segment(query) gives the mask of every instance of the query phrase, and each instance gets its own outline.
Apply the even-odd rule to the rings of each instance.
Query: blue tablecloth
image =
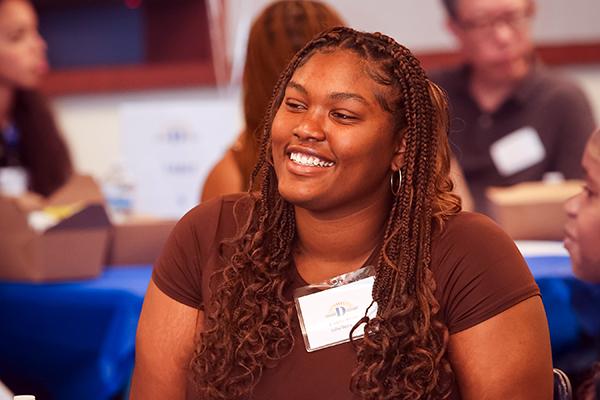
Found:
[[[22,385],[40,390],[53,399],[67,400],[72,399],[108,400],[124,388],[128,381],[133,366],[135,333],[144,295],[151,276],[151,266],[133,266],[107,269],[99,278],[93,280],[50,284],[30,284],[0,283],[0,380],[12,381],[16,380]]]
[[[124,388],[130,375],[134,357],[135,330],[145,291],[151,275],[151,266],[109,268],[98,278],[93,280],[55,284],[26,284],[0,283],[0,380],[16,376],[35,387],[44,387],[53,399],[68,400],[108,400]],[[598,335],[600,331],[600,286],[585,284],[572,277],[568,257],[528,257],[527,261],[540,287],[549,322],[554,354],[565,352],[577,344],[582,334]]]
[[[569,258],[565,256],[554,256],[550,257],[526,257],[527,262],[540,289],[548,320],[551,336],[553,355],[558,356],[578,345],[582,336],[593,337],[600,337],[600,285],[594,285],[583,282],[573,276]]]

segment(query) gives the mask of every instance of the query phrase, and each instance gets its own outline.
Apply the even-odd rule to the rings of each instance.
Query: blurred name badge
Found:
[[[26,170],[21,167],[2,167],[0,170],[0,194],[12,197],[17,197],[26,193],[28,188],[28,176]]]
[[[377,311],[377,306],[372,300],[372,293],[375,267],[367,266],[356,271],[341,275],[324,282],[299,288],[294,291],[294,298],[300,324],[305,344],[306,350],[310,352],[350,341],[350,333],[355,324],[366,314],[371,318],[375,316]],[[364,332],[364,323],[353,331],[353,338],[361,337]]]
[[[532,166],[542,161],[546,155],[545,149],[541,140],[536,130],[533,127],[527,126],[518,129],[500,139],[492,144],[490,148],[490,154],[496,168],[502,176],[509,176]]]

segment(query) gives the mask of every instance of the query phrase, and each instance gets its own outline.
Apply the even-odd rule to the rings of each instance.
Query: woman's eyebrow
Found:
[[[356,100],[366,105],[369,105],[368,101],[362,96],[358,94],[354,93],[342,92],[334,92],[336,93],[332,93],[329,97],[333,100]]]
[[[305,95],[309,94],[308,93],[306,89],[300,84],[291,80],[288,83],[287,87],[290,88],[292,88],[300,92]]]
[[[340,100],[346,100],[350,99],[352,100],[356,100],[366,105],[369,105],[369,102],[362,96],[360,94],[348,92],[335,92],[329,95],[330,99],[339,101]],[[308,92],[306,88],[300,84],[294,81],[290,80],[288,83],[287,87],[296,90],[305,95],[308,95]]]

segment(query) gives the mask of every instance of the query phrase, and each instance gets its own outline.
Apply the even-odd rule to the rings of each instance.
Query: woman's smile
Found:
[[[310,176],[330,171],[336,164],[330,157],[325,155],[321,152],[317,151],[313,148],[299,145],[291,145],[286,148],[286,154],[287,158],[286,163],[286,168],[288,172],[294,175],[306,176]]]
[[[293,152],[289,154],[289,158],[293,163],[298,165],[305,166],[325,168],[331,167],[335,164],[321,159],[321,158],[306,154],[298,152]]]

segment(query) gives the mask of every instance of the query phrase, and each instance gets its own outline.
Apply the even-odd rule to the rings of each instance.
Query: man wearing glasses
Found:
[[[531,34],[531,20],[535,13],[534,0],[442,0],[448,15],[448,28],[457,40],[464,62],[460,67],[431,74],[432,78],[447,91],[450,101],[451,127],[450,138],[473,195],[477,211],[487,212],[484,192],[487,186],[506,186],[525,181],[540,180],[548,172],[559,172],[566,178],[581,178],[583,173],[579,164],[587,138],[595,126],[590,105],[581,90],[572,82],[548,70],[536,59]]]

